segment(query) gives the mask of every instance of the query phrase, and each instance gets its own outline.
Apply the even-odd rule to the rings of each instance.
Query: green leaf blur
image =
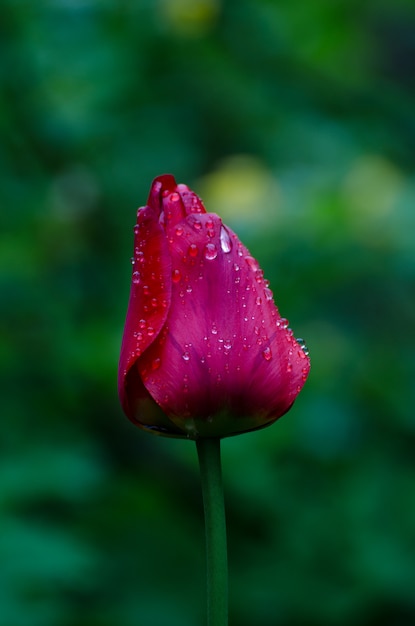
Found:
[[[203,517],[195,445],[151,436],[133,427],[121,413],[116,392],[117,361],[128,298],[135,208],[145,202],[152,178],[168,171],[193,188],[237,232],[264,268],[281,312],[310,347],[312,372],[292,411],[269,429],[223,441],[223,458],[229,534],[231,626],[406,626],[415,623],[415,424],[413,414],[415,402],[415,7],[412,0],[291,2],[272,0],[4,0],[0,9],[0,159],[1,427],[0,442],[0,626],[190,626],[203,623],[205,610]]]

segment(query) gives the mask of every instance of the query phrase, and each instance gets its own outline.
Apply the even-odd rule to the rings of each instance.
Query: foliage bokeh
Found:
[[[278,2],[274,0],[101,0],[44,0],[35,3],[5,0],[0,10],[1,90],[1,197],[0,234],[2,427],[0,441],[0,626],[153,626],[203,623],[204,607],[204,534],[197,462],[193,443],[155,438],[132,427],[121,413],[116,393],[116,369],[129,289],[132,230],[137,205],[144,204],[152,177],[168,171],[192,187],[239,235],[264,267],[282,314],[288,317],[296,333],[308,339],[313,371],[293,410],[270,429],[223,441],[223,457],[229,533],[231,588],[231,625],[291,626],[408,625],[415,622],[415,509],[414,338],[415,316],[415,8],[411,0]]]

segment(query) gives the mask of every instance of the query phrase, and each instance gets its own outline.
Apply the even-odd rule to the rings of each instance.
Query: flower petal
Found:
[[[119,368],[118,385],[121,403],[125,412],[130,418],[134,419],[131,403],[131,394],[126,394],[127,377],[134,363],[148,348],[157,338],[167,318],[171,302],[171,259],[164,230],[160,224],[156,210],[148,206],[137,210],[137,223],[134,229],[135,235],[131,290],[122,344]],[[134,392],[135,397],[147,397],[148,393],[139,381],[135,381],[139,390]]]
[[[172,285],[171,304],[164,328],[136,364],[140,377],[149,393],[176,425],[189,437],[206,436],[224,436],[261,427],[283,415],[292,405],[308,374],[309,360],[280,316],[258,263],[230,229],[223,225],[219,217],[214,214],[191,213],[177,225],[169,240],[170,256],[172,260]]]

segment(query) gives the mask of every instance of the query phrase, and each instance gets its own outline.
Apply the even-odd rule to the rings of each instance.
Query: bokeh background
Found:
[[[7,626],[191,626],[204,623],[205,597],[204,531],[196,454],[193,443],[153,437],[133,427],[121,413],[116,392],[117,364],[129,290],[135,208],[145,202],[152,177],[169,171],[193,188],[239,235],[264,267],[280,309],[298,335],[306,338],[312,359],[312,372],[292,411],[271,428],[222,442],[229,535],[231,626],[405,626],[415,623],[415,363],[415,6],[413,0],[312,0],[300,3],[284,0],[3,0],[0,11],[1,140],[0,151],[1,410],[0,453],[0,625]]]

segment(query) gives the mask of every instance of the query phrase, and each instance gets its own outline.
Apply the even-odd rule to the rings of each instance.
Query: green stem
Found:
[[[206,540],[207,570],[207,626],[228,626],[228,586],[226,525],[220,451],[220,438],[202,438],[196,441],[200,470],[204,508]]]

